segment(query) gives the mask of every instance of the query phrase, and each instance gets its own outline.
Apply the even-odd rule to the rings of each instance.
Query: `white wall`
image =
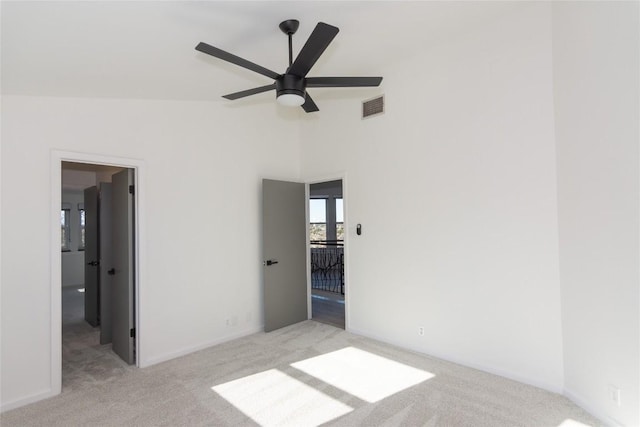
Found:
[[[399,3],[397,7],[425,8],[425,13],[474,12],[459,34],[425,33],[429,41],[401,40],[404,34],[394,34],[393,52],[376,52],[381,67],[371,72],[385,76],[381,89],[313,90],[320,114],[286,116],[272,104],[243,106],[242,111],[215,103],[68,99],[10,96],[2,99],[2,339],[2,408],[45,394],[50,387],[49,349],[50,255],[50,150],[57,149],[143,160],[147,175],[144,255],[150,275],[142,293],[142,322],[154,325],[145,336],[145,365],[261,328],[259,185],[261,177],[319,179],[345,175],[345,199],[348,217],[348,322],[351,330],[567,394],[604,419],[637,426],[638,376],[638,154],[637,53],[628,53],[637,37],[637,5],[520,3]],[[360,121],[360,100],[385,92],[388,111],[381,117]],[[612,408],[602,390],[609,381],[622,388],[623,408]],[[224,319],[236,316],[238,327],[226,328]],[[355,236],[355,223],[363,223],[363,236]],[[24,228],[39,237],[26,242]],[[425,337],[417,336],[418,326],[425,326]],[[24,200],[24,187],[35,196]],[[25,210],[11,209],[18,202]]]
[[[61,254],[62,286],[76,286],[84,284],[84,251],[74,251],[72,252],[64,252]]]
[[[148,273],[146,282],[141,283],[140,323],[149,326],[141,331],[144,348],[141,364],[146,365],[241,334],[261,329],[260,185],[262,177],[296,179],[299,175],[299,158],[297,122],[281,116],[282,111],[273,104],[240,110],[224,107],[221,103],[74,99],[4,96],[2,102],[2,292],[1,323],[2,331],[1,378],[2,406],[7,408],[50,392],[50,317],[51,286],[50,239],[51,209],[50,158],[52,149],[144,160],[146,189],[145,241],[141,242]],[[237,316],[237,326],[227,327],[224,319]],[[240,126],[237,117],[240,113],[252,126]],[[293,132],[291,140],[280,136],[285,132]],[[28,187],[30,198],[23,197]]]
[[[63,195],[64,197],[64,191],[81,191],[89,187],[97,185],[97,175],[95,171],[68,169],[63,169],[61,175],[62,175]],[[111,178],[109,175],[109,183]]]
[[[567,394],[607,421],[629,426],[640,425],[638,381],[640,377],[639,329],[639,200],[639,99],[640,53],[639,3],[561,2],[553,5],[553,53],[558,169],[558,183],[565,381]],[[622,407],[618,407],[607,396],[607,385],[620,387]]]
[[[350,330],[561,392],[563,384],[554,133],[551,37],[551,7],[547,4],[524,4],[507,14],[498,13],[497,4],[485,2],[486,16],[459,34],[423,49],[407,49],[402,60],[375,71],[385,77],[381,89],[358,94],[351,90],[352,99],[322,99],[322,114],[305,121],[302,172],[309,178],[346,170],[345,193],[349,226],[348,259],[348,315]],[[378,93],[385,93],[387,113],[374,119],[359,120],[360,101]],[[355,223],[362,223],[363,236],[355,236]],[[450,7],[443,3],[429,3],[429,8]],[[418,326],[425,326],[425,336],[418,336]]]

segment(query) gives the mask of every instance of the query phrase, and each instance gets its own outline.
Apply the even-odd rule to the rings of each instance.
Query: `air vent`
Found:
[[[384,95],[365,101],[363,101],[362,106],[362,117],[363,119],[378,115],[384,113]]]

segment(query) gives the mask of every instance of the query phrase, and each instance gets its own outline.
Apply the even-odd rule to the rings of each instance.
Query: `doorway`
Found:
[[[345,240],[343,184],[342,179],[316,183],[309,185],[309,224],[311,296],[311,303],[312,319],[320,322],[329,324],[345,330],[345,259],[344,244]]]
[[[122,172],[125,168],[74,162],[62,162],[61,180],[62,186],[61,199],[62,269],[62,387],[77,387],[88,381],[92,382],[99,378],[105,380],[122,372],[126,367],[111,350],[111,298],[108,292],[112,286],[103,270],[111,262],[107,253],[111,251],[111,182],[114,175]]]
[[[138,196],[143,165],[140,161],[53,150],[51,160],[52,217],[51,242],[52,275],[51,280],[51,363],[52,395],[62,392],[63,378],[66,386],[81,386],[83,382],[107,381],[140,366],[140,348],[136,348],[140,323],[137,315],[140,306],[139,293],[140,280],[146,268],[139,261],[140,230],[138,218],[144,209]],[[115,258],[106,262],[99,276],[114,275],[111,292],[125,288],[127,305],[123,313],[116,310],[105,312],[103,294],[98,286],[94,291],[93,309],[87,312],[86,283],[83,270],[88,264],[99,265],[105,256],[91,256],[91,260],[86,258],[89,242],[87,234],[90,227],[87,202],[84,189],[89,187],[104,188],[113,185],[119,187],[119,193],[125,193],[124,208],[114,208],[112,220],[126,223],[126,227],[114,224],[108,237],[113,239]],[[105,337],[102,332],[109,314],[120,319],[126,326],[126,341],[130,343],[130,356],[126,358],[110,343],[104,344]],[[122,202],[113,201],[113,205],[123,206]],[[128,284],[124,288],[115,282]],[[125,335],[113,332],[115,342],[116,335]],[[69,193],[76,197],[69,200]]]
[[[135,318],[133,284],[128,277],[127,271],[134,268],[134,263],[126,259],[133,256],[133,225],[126,220],[133,214],[133,201],[129,191],[129,175],[133,178],[134,170],[127,168],[72,162],[62,162],[61,172],[62,190],[61,228],[62,240],[62,386],[77,387],[86,382],[105,381],[122,374],[134,361],[135,339],[130,339],[129,317]],[[125,252],[125,262],[118,265],[116,256]],[[118,277],[116,269],[125,277]]]

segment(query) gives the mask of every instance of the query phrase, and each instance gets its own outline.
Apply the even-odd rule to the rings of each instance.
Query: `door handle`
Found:
[[[276,260],[267,260],[263,262],[263,265],[266,266],[270,266],[278,263],[278,261]]]
[[[98,266],[100,264],[99,261],[91,261],[87,263],[87,265],[92,266]]]
[[[106,274],[111,275],[115,275],[115,268],[112,268],[106,272],[108,273]]]

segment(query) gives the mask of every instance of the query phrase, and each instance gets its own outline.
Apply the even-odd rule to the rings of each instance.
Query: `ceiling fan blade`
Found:
[[[275,83],[272,84],[255,88],[237,92],[222,96],[222,97],[230,100],[234,100],[252,95],[268,91],[276,88]]]
[[[370,87],[379,86],[383,78],[381,77],[310,77],[306,79],[306,86],[309,87]]]
[[[200,42],[195,49],[199,51],[242,67],[271,78],[275,80],[280,76],[279,74],[247,60],[202,42]]]
[[[319,111],[319,109],[311,97],[308,92],[306,94],[305,101],[301,106],[304,110],[307,113]]]
[[[337,34],[339,30],[338,28],[321,22],[319,22],[287,72],[287,73],[296,75],[300,77],[305,77],[310,70],[331,42]]]

